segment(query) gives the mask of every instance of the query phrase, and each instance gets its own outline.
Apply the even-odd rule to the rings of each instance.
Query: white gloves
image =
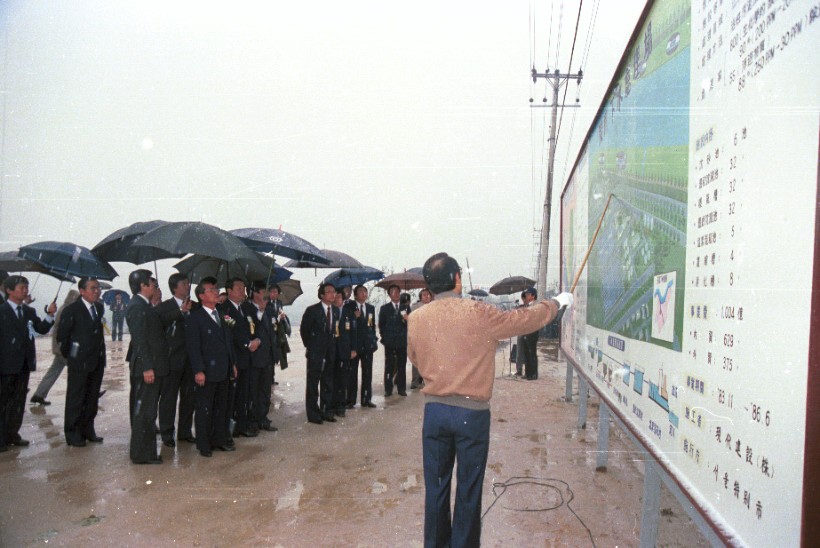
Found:
[[[553,301],[554,300],[559,303],[559,308],[567,307],[567,308],[571,307],[574,301],[574,298],[572,294],[567,292],[563,292],[553,297]]]

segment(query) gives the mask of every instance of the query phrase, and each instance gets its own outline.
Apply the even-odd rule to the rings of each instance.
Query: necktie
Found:
[[[332,325],[331,310],[329,306],[328,306],[326,310],[327,326],[327,331],[328,333],[332,332]]]
[[[96,322],[98,321],[98,316],[96,310],[96,308],[93,304],[90,308],[91,316],[93,321]]]
[[[18,319],[23,320],[22,306],[21,305],[17,305],[17,315]]]
[[[216,310],[212,310],[212,315],[217,325],[221,325],[221,323],[218,314]]]
[[[365,313],[365,309],[364,305],[360,305],[360,314],[363,316]]]

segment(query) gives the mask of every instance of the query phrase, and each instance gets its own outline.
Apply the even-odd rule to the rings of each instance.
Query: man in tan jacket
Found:
[[[425,546],[476,546],[480,545],[482,484],[488,455],[490,420],[489,402],[495,376],[495,354],[499,340],[535,331],[553,320],[562,306],[571,306],[574,297],[564,292],[554,299],[535,306],[508,311],[502,311],[486,303],[462,298],[461,270],[456,260],[444,253],[437,253],[424,263],[423,274],[435,300],[411,314],[408,319],[408,357],[416,365],[425,381],[423,392],[426,398],[423,427],[423,460],[425,484]],[[453,465],[458,460],[456,503],[452,518],[450,514],[450,489]]]

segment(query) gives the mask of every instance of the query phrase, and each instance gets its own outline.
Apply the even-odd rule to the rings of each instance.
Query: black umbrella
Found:
[[[116,231],[108,235],[90,250],[101,259],[111,262],[127,262],[135,264],[141,264],[162,259],[183,257],[186,253],[173,253],[157,248],[133,246],[134,242],[146,233],[169,223],[161,220],[153,220],[144,222],[137,222]]]
[[[35,262],[50,271],[65,276],[92,277],[105,280],[111,280],[119,274],[106,262],[95,255],[87,248],[68,242],[44,241],[20,247],[18,255]]]
[[[534,280],[521,276],[512,276],[503,279],[497,282],[490,288],[489,293],[496,295],[507,295],[520,292],[526,289],[534,286],[535,282]]]
[[[252,260],[241,258],[227,261],[219,258],[196,254],[189,256],[173,266],[181,273],[186,274],[192,283],[199,283],[202,278],[210,276],[217,278],[217,286],[222,286],[230,278],[237,277],[249,282],[267,280],[267,284],[287,280],[293,273],[275,264],[271,257],[258,255]]]
[[[486,291],[482,289],[474,289],[468,292],[468,294],[472,296],[481,297],[488,297],[489,293]]]
[[[384,277],[384,273],[376,268],[370,267],[363,267],[359,268],[343,268],[333,272],[324,278],[323,283],[329,283],[338,288],[348,286],[353,286],[365,283],[366,281],[378,280]]]
[[[179,256],[190,253],[213,257],[228,261],[243,259],[252,264],[259,263],[258,256],[234,235],[213,225],[201,222],[170,222],[151,230],[136,240],[132,245],[138,247],[155,248]]]
[[[242,228],[229,231],[244,242],[249,247],[258,253],[269,253],[301,261],[311,261],[322,264],[330,262],[315,245],[297,236],[278,229],[256,228]]]
[[[118,289],[111,289],[102,294],[102,299],[105,304],[109,306],[115,301],[117,295],[120,295],[123,303],[127,305],[130,301],[131,297],[126,291]]]
[[[320,252],[330,263],[323,263],[307,260],[292,260],[282,265],[287,268],[363,268],[365,265],[349,255],[338,251],[326,249],[321,249]]]
[[[73,276],[63,275],[52,271],[33,261],[19,256],[17,251],[9,251],[0,253],[0,269],[13,272],[35,272],[39,274],[45,274],[53,277],[61,281],[74,282],[75,278]]]

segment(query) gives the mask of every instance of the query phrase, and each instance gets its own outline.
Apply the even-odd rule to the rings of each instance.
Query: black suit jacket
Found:
[[[359,318],[355,319],[356,341],[354,348],[359,356],[365,355],[373,352],[378,348],[377,343],[375,307],[369,303],[364,303],[365,311]],[[346,308],[350,308],[355,317],[355,312],[358,308],[358,303],[353,302],[346,304]]]
[[[331,305],[333,329],[328,332],[326,314],[323,306],[320,302],[308,307],[305,311],[300,326],[300,335],[306,350],[307,359],[327,359],[331,364],[335,358],[336,351],[335,338],[335,326],[339,319],[338,310]]]
[[[227,380],[233,375],[231,369],[235,362],[231,330],[225,324],[224,319],[219,326],[202,306],[188,315],[185,321],[186,348],[194,374],[201,372],[205,374],[206,382],[219,382]]]
[[[379,330],[381,337],[381,341],[386,347],[399,348],[407,348],[407,323],[402,317],[400,313],[396,311],[393,302],[389,302],[381,307],[379,313]],[[409,313],[409,309],[400,307],[400,310],[407,310]]]
[[[126,320],[131,336],[131,340],[126,357],[130,365],[131,377],[139,377],[149,370],[153,370],[156,376],[167,376],[170,370],[168,345],[160,318],[154,307],[147,303],[144,298],[137,294],[132,297],[126,310]]]
[[[17,316],[16,311],[11,307],[16,305],[10,301],[0,304],[0,374],[16,374],[21,372],[25,364],[31,372],[36,369],[36,352],[34,339],[30,335],[28,325],[30,321],[33,330],[40,334],[48,333],[54,322],[39,319],[33,307],[23,304],[23,318],[22,322]]]
[[[250,324],[246,315],[233,304],[229,299],[216,307],[221,317],[230,316],[236,323],[230,328],[234,347],[234,352],[237,369],[241,371],[249,367],[251,359],[251,353],[247,347],[249,343],[253,338],[250,333]]]
[[[77,371],[90,372],[106,365],[106,356],[104,336],[101,320],[105,309],[101,303],[94,303],[97,315],[97,321],[93,320],[84,300],[80,298],[67,306],[62,310],[56,336],[62,356],[67,360],[68,367]]]
[[[357,351],[358,344],[357,340],[356,319],[354,313],[355,309],[345,305],[341,308],[339,321],[337,324],[338,328],[337,341],[337,359],[348,361],[351,359],[350,355],[352,351]]]
[[[185,318],[175,299],[172,297],[159,304],[155,309],[161,320],[165,334],[169,349],[169,366],[171,370],[176,371],[182,370],[188,361],[185,333]]]
[[[247,318],[251,318],[254,334],[250,337],[260,339],[260,345],[254,352],[250,352],[250,366],[256,368],[262,368],[270,366],[274,364],[276,360],[276,355],[275,348],[278,350],[274,344],[276,337],[272,324],[270,314],[266,309],[262,309],[262,319],[259,319],[257,307],[251,301],[246,301],[241,304],[240,309],[243,315]]]

